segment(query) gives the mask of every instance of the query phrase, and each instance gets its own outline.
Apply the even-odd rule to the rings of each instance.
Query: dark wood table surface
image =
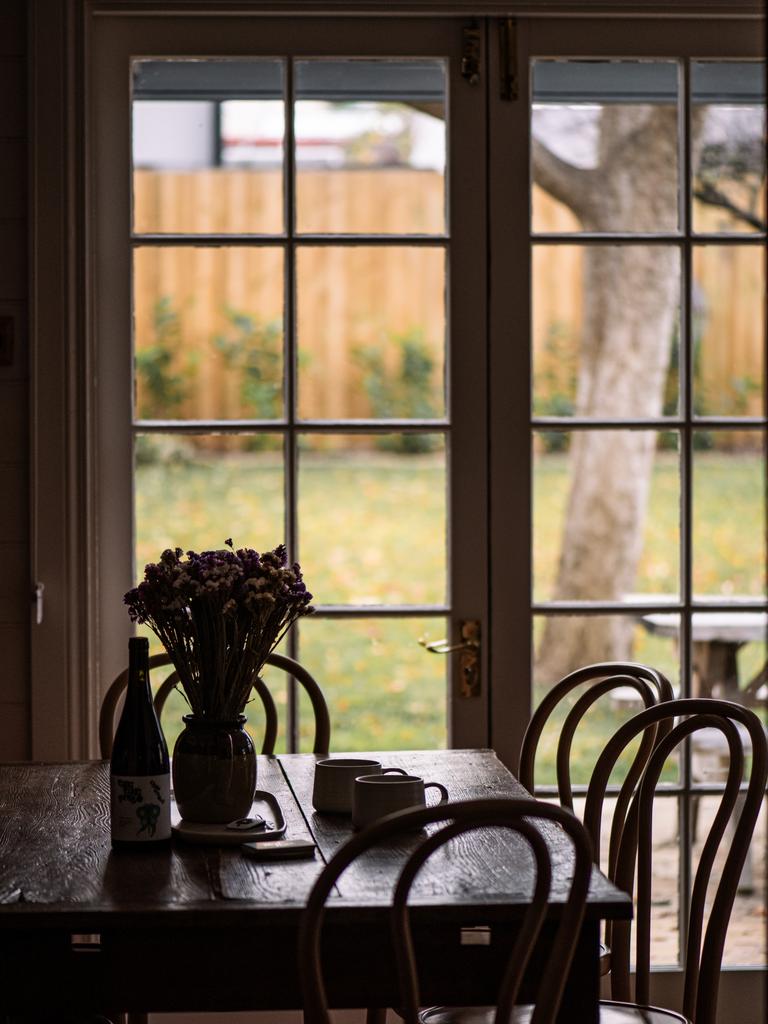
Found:
[[[287,822],[287,838],[313,838],[319,850],[314,860],[259,863],[244,857],[237,848],[176,843],[169,852],[116,854],[110,848],[108,766],[105,762],[0,765],[0,1008],[186,1011],[300,1008],[301,1002],[295,959],[296,928],[308,893],[323,863],[350,834],[349,818],[316,814],[310,805],[315,755],[282,755],[275,758],[259,757],[258,787],[275,793]],[[530,893],[532,866],[521,839],[504,831],[487,830],[462,839],[459,859],[455,845],[442,851],[422,873],[413,892],[413,922],[425,1003],[475,1004],[492,1002],[506,955]],[[349,1007],[394,1005],[397,999],[386,921],[386,906],[399,863],[415,839],[372,852],[343,876],[328,911],[324,936],[327,984],[332,1005]],[[451,799],[527,795],[491,750],[386,753],[386,762],[447,786]],[[600,919],[630,918],[632,901],[594,870],[585,922],[563,1007],[578,1009],[580,1021],[595,1019],[598,988],[598,936]],[[568,883],[570,853],[567,840],[555,826],[545,826],[555,862],[551,916],[554,921]],[[545,963],[552,930],[545,928],[530,971],[532,985]]]

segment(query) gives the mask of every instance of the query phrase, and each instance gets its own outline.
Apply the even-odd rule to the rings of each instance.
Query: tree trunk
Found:
[[[656,417],[661,413],[674,329],[679,307],[680,255],[676,247],[641,244],[611,246],[608,238],[605,245],[584,247],[584,300],[576,415],[603,419]],[[617,601],[635,589],[657,439],[654,429],[573,431],[569,459],[569,490],[554,599]],[[601,114],[600,162],[585,186],[583,169],[578,172],[576,211],[585,231],[649,232],[674,229],[677,223],[677,138],[675,110],[664,107],[606,107]],[[572,668],[597,661],[625,659],[631,655],[632,617],[548,616],[537,655],[536,678],[549,685]],[[567,174],[557,196],[567,202]],[[546,184],[548,167],[541,168],[543,188]]]

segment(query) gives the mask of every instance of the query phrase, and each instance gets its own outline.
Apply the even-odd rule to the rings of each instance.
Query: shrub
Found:
[[[373,417],[384,419],[434,419],[438,413],[433,393],[434,358],[420,328],[414,328],[405,333],[388,337],[384,345],[358,347],[353,350],[353,357],[363,371],[363,386],[369,400]],[[384,435],[377,437],[376,444],[382,450],[411,454],[433,451],[438,444],[433,434],[404,432],[396,435]],[[386,359],[385,350],[391,346],[397,349],[396,359],[392,362]]]

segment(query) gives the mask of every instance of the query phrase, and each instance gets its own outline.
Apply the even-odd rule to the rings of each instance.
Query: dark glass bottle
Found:
[[[112,846],[117,850],[148,850],[170,845],[171,831],[170,761],[167,746],[153,705],[149,679],[149,646],[146,638],[129,638],[129,675],[123,710],[115,735],[110,767],[111,821]]]

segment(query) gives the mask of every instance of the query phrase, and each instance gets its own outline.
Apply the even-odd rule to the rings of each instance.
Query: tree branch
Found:
[[[560,158],[537,138],[532,138],[532,168],[534,181],[554,198],[570,208],[578,218],[583,219],[590,206],[589,198],[593,187],[594,172],[575,166]]]
[[[709,183],[706,183],[693,190],[694,197],[705,204],[715,206],[726,210],[739,220],[744,222],[758,231],[766,231],[766,223],[756,215],[738,206],[717,188]]]

